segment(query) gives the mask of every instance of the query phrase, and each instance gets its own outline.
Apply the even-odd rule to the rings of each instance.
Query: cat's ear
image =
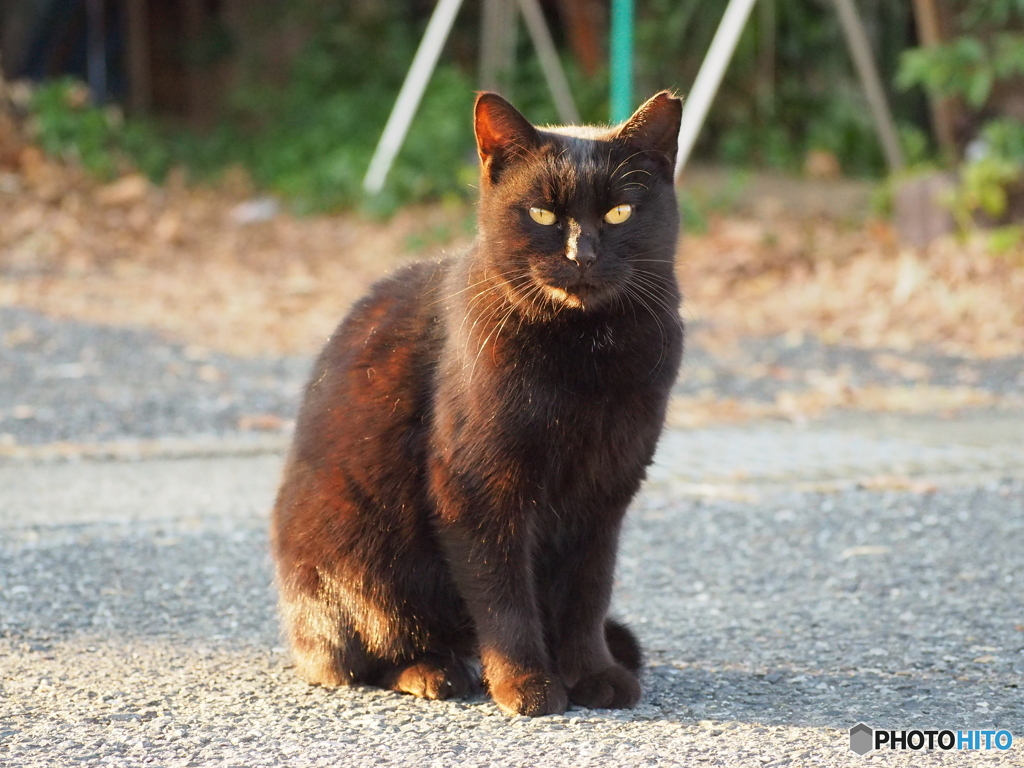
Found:
[[[667,91],[662,91],[645,102],[617,132],[616,138],[631,145],[640,151],[657,153],[667,159],[670,166],[674,168],[678,146],[678,136],[682,112],[682,99]]]
[[[504,98],[492,92],[483,92],[478,95],[474,108],[476,141],[485,180],[494,183],[508,166],[532,153],[540,145],[540,137],[532,124]]]

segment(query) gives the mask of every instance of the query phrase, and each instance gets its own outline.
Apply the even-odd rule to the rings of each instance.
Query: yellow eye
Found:
[[[629,219],[632,213],[632,206],[627,204],[615,206],[604,215],[604,221],[610,224],[620,224]]]
[[[548,226],[552,225],[556,223],[556,217],[554,213],[546,209],[535,207],[531,207],[529,210],[530,215],[533,220],[541,225]]]

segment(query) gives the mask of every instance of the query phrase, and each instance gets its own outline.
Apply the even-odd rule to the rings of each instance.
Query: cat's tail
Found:
[[[635,674],[639,674],[643,661],[643,653],[639,642],[631,630],[623,624],[611,619],[605,619],[605,631],[606,641],[613,656],[620,664]]]

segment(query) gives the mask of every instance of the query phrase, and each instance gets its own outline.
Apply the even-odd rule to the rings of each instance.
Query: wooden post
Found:
[[[439,0],[431,17],[376,148],[363,181],[363,189],[370,194],[380,193],[395,157],[400,149],[463,0]],[[562,119],[571,123],[580,120],[553,42],[537,0],[519,0],[519,9],[523,14],[550,90]]]
[[[891,171],[903,170],[905,163],[895,126],[875,64],[867,36],[852,0],[834,0],[840,19],[842,28],[870,108],[877,132]]]
[[[955,104],[951,99],[934,97],[929,94],[929,101],[935,138],[943,155],[950,161],[956,161],[958,154],[954,130],[955,118]],[[944,38],[940,15],[935,0],[914,0],[914,12],[919,41],[925,48],[934,48],[942,44]]]
[[[679,181],[711,104],[734,52],[737,43],[756,0],[730,0],[693,85],[684,102],[678,139],[678,150],[674,180]]]
[[[372,194],[380,192],[392,163],[402,144],[436,64],[463,0],[439,0],[415,55],[371,160],[363,184],[364,190]]]
[[[132,113],[137,115],[149,113],[152,105],[152,92],[147,0],[126,0],[127,40],[125,62],[129,83],[128,105]]]
[[[184,13],[185,39],[189,49],[189,57],[186,62],[190,119],[195,126],[202,128],[209,128],[215,120],[221,94],[219,73],[214,69],[209,61],[204,61],[200,58],[203,46],[203,37],[207,34],[211,19],[204,0],[184,0]]]
[[[759,38],[757,55],[758,61],[757,83],[756,87],[758,112],[762,120],[770,120],[774,114],[775,100],[776,58],[776,0],[760,0],[758,11]]]
[[[585,75],[592,76],[596,75],[605,59],[603,0],[558,0],[559,11],[572,53]]]

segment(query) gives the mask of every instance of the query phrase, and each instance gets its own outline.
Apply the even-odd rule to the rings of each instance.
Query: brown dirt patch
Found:
[[[30,307],[58,317],[153,327],[187,342],[239,354],[315,352],[349,306],[373,281],[413,256],[458,250],[467,244],[467,208],[438,206],[407,209],[385,224],[354,214],[299,218],[283,212],[259,223],[240,223],[237,206],[252,194],[242,178],[231,179],[218,189],[190,189],[176,179],[159,189],[133,175],[102,187],[72,168],[51,160],[30,145],[23,145],[0,162],[0,304]],[[922,251],[897,246],[890,227],[881,221],[854,228],[827,220],[750,217],[714,219],[707,234],[685,236],[681,244],[680,272],[686,296],[685,316],[700,321],[700,342],[724,351],[740,337],[783,333],[873,348],[907,349],[924,344],[967,356],[989,357],[1024,353],[1024,250],[995,256],[981,234],[966,240],[949,237]]]

